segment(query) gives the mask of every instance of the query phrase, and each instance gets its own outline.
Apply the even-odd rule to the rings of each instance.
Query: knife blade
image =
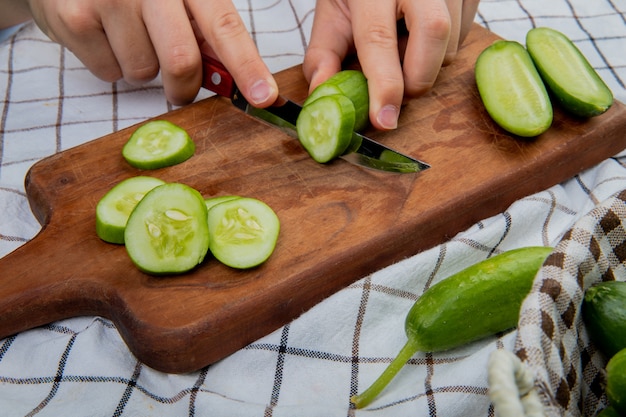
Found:
[[[275,103],[268,107],[263,109],[252,106],[238,90],[233,78],[220,61],[206,54],[202,54],[203,70],[202,86],[207,89],[219,95],[230,99],[233,104],[245,113],[276,127],[291,136],[297,138],[296,122],[302,107],[294,102],[280,95]],[[350,148],[340,157],[350,163],[368,168],[387,172],[404,173],[417,173],[429,168],[429,164],[403,154],[354,131]]]

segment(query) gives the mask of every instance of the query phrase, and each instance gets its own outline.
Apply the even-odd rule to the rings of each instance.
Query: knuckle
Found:
[[[384,48],[391,48],[396,46],[397,42],[396,35],[392,28],[386,26],[378,23],[374,23],[369,27],[365,37],[364,42],[368,44],[378,46]]]
[[[158,65],[154,64],[148,64],[144,66],[134,66],[126,71],[124,75],[125,80],[132,84],[142,84],[149,81],[153,79],[158,75],[159,69]]]
[[[434,79],[433,81],[423,80],[412,80],[405,83],[405,96],[413,98],[418,97],[424,94],[430,90],[434,84]]]
[[[447,41],[449,39],[452,25],[450,15],[446,12],[443,11],[439,13],[433,13],[424,18],[423,26],[423,30],[426,36],[435,40]]]
[[[229,38],[235,37],[245,32],[246,29],[239,15],[236,11],[232,11],[228,10],[230,11],[225,11],[217,16],[216,17],[216,24],[214,28],[215,34],[217,36],[221,36]]]

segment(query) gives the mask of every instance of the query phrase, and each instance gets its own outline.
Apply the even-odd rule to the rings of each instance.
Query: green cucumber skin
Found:
[[[524,47],[519,43],[514,41],[498,40],[481,52],[475,64],[475,79],[481,99],[490,117],[503,129],[520,137],[535,137],[548,130],[552,123],[553,117],[552,105],[545,86],[530,56]]]
[[[521,303],[530,291],[535,275],[547,257],[553,250],[549,247],[526,247],[508,251],[473,265],[443,280],[426,291],[415,303],[406,318],[405,327],[408,338],[413,339],[418,350],[428,352],[435,352],[451,349],[517,326]]]
[[[529,53],[543,81],[563,108],[575,115],[587,118],[602,114],[610,108],[613,102],[613,96],[611,91],[577,47],[562,33],[550,28],[541,27],[532,29],[526,35],[526,45]]]
[[[583,319],[591,339],[607,357],[611,357],[621,350],[626,348],[626,282],[616,281],[607,281],[589,287],[585,293],[582,309]]]
[[[340,94],[349,98],[353,103],[355,110],[355,125],[353,130],[358,132],[366,128],[369,123],[369,97],[367,80],[361,71],[353,70],[344,70],[335,74],[314,89],[314,90],[305,101],[304,105],[314,101],[320,97],[336,94]]]
[[[606,381],[606,394],[610,405],[618,414],[622,416],[626,415],[626,349],[622,349],[611,358],[608,363],[606,369],[607,374]]]

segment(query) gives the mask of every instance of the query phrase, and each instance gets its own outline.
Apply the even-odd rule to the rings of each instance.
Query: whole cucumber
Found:
[[[475,79],[481,99],[489,115],[500,127],[509,132],[522,137],[532,137],[537,136],[544,132],[551,126],[553,118],[553,110],[547,91],[541,78],[536,69],[530,56],[524,47],[519,43],[514,41],[498,40],[481,52],[475,64]]]
[[[508,251],[473,265],[445,279],[428,289],[415,303],[408,314],[405,323],[405,329],[408,340],[398,355],[376,381],[363,393],[351,398],[357,408],[365,407],[379,394],[416,351],[436,352],[454,348],[516,326],[522,302],[529,293],[535,276],[547,257],[553,250],[549,247],[525,247]]]
[[[608,358],[610,358],[622,349],[626,348],[626,282],[616,281],[608,281],[596,284],[590,287],[586,290],[582,306],[583,320],[588,331],[591,339]]]
[[[582,117],[591,117],[599,115],[607,111],[613,103],[613,96],[611,91],[577,47],[565,35],[558,31],[547,27],[540,27],[529,30],[526,37],[526,47],[533,60],[540,75],[557,100],[567,111]]]

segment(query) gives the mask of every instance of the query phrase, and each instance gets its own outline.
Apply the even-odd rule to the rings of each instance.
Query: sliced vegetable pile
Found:
[[[124,244],[130,258],[139,269],[153,275],[179,274],[189,271],[202,262],[209,251],[221,262],[233,268],[244,269],[255,267],[266,261],[274,251],[280,230],[280,222],[275,212],[266,204],[254,198],[231,195],[205,198],[196,190],[184,184],[164,182],[160,179],[148,176],[135,176],[122,181],[109,190],[96,206],[96,233],[104,241],[117,244]],[[172,150],[187,139],[191,140],[183,129],[165,121],[151,121],[138,128],[123,150],[131,149],[136,157],[130,165],[137,166],[136,162],[138,158],[144,162],[143,167],[157,168],[171,165],[173,160],[183,161],[189,158],[187,145],[183,146],[185,158],[172,158],[173,152],[149,152],[140,158],[141,150],[133,147],[143,144],[139,139],[148,132],[152,144],[158,143],[160,148]],[[158,136],[165,131],[165,137]],[[128,152],[123,156],[128,159]]]
[[[516,41],[498,40],[484,50],[478,57],[475,68],[475,77],[480,96],[487,111],[496,123],[509,132],[522,137],[530,137],[537,136],[548,130],[552,123],[553,116],[552,103],[547,92],[567,111],[577,116],[586,118],[599,115],[607,111],[613,103],[613,96],[610,90],[580,51],[565,35],[553,29],[544,27],[531,29],[526,35],[526,48]]]
[[[626,282],[618,281],[608,281],[591,286],[585,293],[582,308],[583,320],[591,340],[609,360],[606,369],[606,392],[609,402],[609,406],[600,415],[604,417],[615,416],[626,416]]]
[[[339,156],[350,149],[354,131],[359,131],[367,126],[369,119],[369,97],[367,81],[362,72],[355,70],[344,70],[336,74],[315,88],[304,103],[296,123],[298,137],[302,145],[314,160],[320,163],[326,163]]]
[[[406,317],[405,328],[408,340],[398,355],[376,381],[365,391],[351,399],[357,408],[365,407],[373,401],[417,351],[435,352],[451,349],[514,327],[516,327],[522,302],[529,292],[536,273],[553,249],[548,247],[526,247],[508,251],[473,265],[441,281],[426,291],[415,303]]]

